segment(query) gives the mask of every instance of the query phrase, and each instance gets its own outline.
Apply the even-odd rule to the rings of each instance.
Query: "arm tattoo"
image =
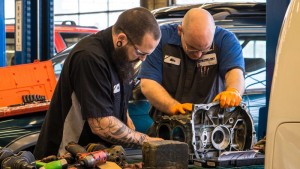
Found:
[[[132,130],[119,120],[115,117],[111,116],[107,116],[109,117],[93,118],[88,119],[89,124],[94,134],[98,135],[98,136],[107,141],[112,142],[110,143],[121,145],[125,147],[130,147],[134,148],[141,147],[142,143],[146,141],[150,138],[146,135],[142,133]]]

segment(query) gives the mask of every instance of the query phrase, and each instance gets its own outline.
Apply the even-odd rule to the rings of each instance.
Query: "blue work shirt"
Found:
[[[216,26],[216,28],[213,43],[217,46],[219,51],[219,55],[217,61],[219,68],[220,76],[225,80],[225,74],[230,70],[236,68],[240,68],[244,73],[244,60],[241,46],[238,40],[235,35],[231,32],[223,28]],[[150,79],[162,84],[163,71],[162,73],[163,62],[162,49],[165,44],[177,45],[178,47],[182,47],[180,35],[179,37],[178,32],[178,24],[168,24],[160,27],[162,35],[161,39],[157,47],[152,54],[147,57],[147,58],[142,64],[140,72],[137,78],[143,78]]]

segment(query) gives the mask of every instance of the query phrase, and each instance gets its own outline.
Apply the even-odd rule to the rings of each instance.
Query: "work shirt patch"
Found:
[[[115,85],[114,85],[113,89],[114,87],[113,93],[116,93],[120,92],[120,84],[119,83]]]
[[[165,64],[166,63],[177,65],[180,65],[181,59],[179,58],[177,58],[173,56],[165,55],[164,60]]]
[[[203,55],[197,62],[197,67],[201,67],[206,66],[216,65],[217,63],[217,58],[215,53],[210,53],[212,54]]]

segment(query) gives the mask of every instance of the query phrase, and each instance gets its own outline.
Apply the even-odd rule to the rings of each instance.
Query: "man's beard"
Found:
[[[133,63],[129,61],[129,57],[127,53],[127,45],[124,45],[126,46],[116,48],[112,55],[112,59],[114,63],[120,78],[121,79],[124,81],[130,80],[133,76],[134,71],[133,64]]]

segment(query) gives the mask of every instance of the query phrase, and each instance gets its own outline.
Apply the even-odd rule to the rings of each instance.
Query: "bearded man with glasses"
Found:
[[[82,146],[85,146],[90,143],[101,143],[109,148],[112,145],[121,145],[124,147],[141,147],[144,142],[154,140],[161,140],[160,138],[150,137],[147,135],[136,131],[133,123],[128,114],[127,108],[129,99],[131,95],[133,86],[133,69],[134,63],[140,60],[144,61],[148,54],[152,53],[158,44],[161,37],[161,33],[157,22],[149,10],[140,7],[124,11],[118,18],[114,25],[90,36],[86,37],[76,44],[65,61],[60,78],[58,82],[48,111],[40,133],[38,141],[34,151],[35,158],[38,159],[51,155],[63,156],[66,152],[65,147],[69,142],[75,142]]]
[[[206,104],[216,100],[220,100],[220,106],[226,108],[239,105],[242,99],[241,96],[244,91],[244,61],[241,46],[235,35],[227,30],[215,25],[213,18],[209,12],[200,8],[195,8],[188,11],[184,17],[181,24],[169,24],[161,26],[162,37],[155,51],[143,62],[139,76],[141,80],[141,89],[143,93],[153,106],[149,114],[154,118],[161,112],[171,115],[178,114],[184,114],[188,111],[192,111],[192,103],[200,104],[201,103]]]

